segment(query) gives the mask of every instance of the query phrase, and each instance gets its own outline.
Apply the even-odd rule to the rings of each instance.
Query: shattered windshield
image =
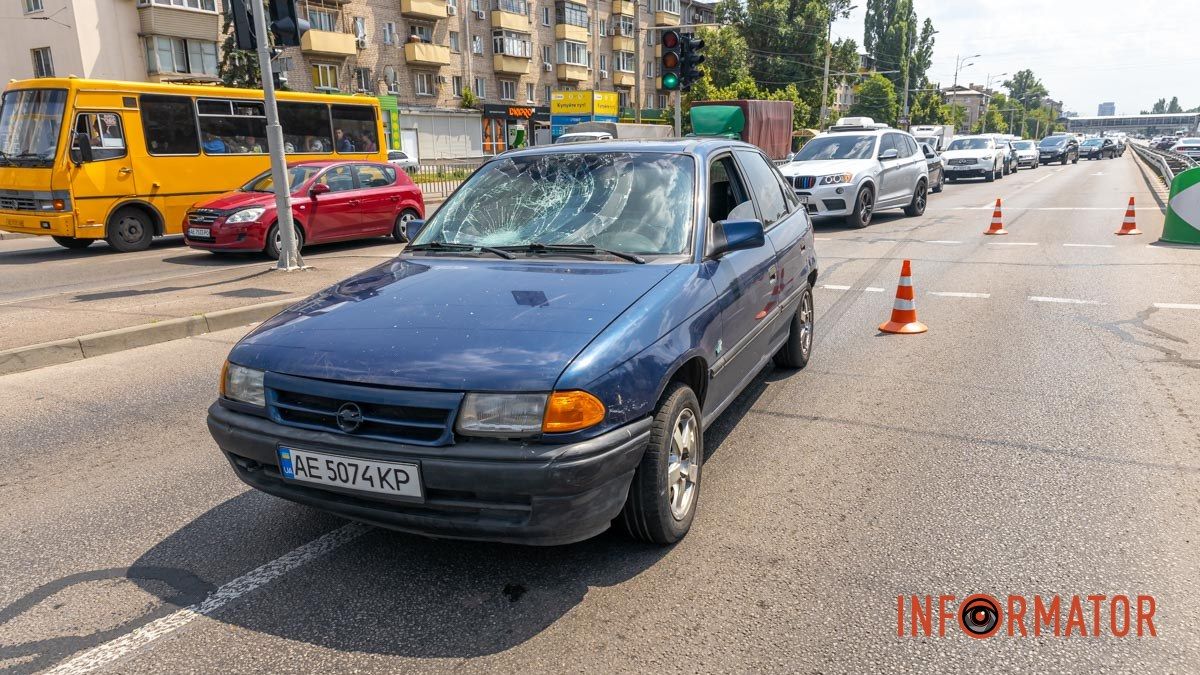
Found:
[[[536,244],[589,244],[605,249],[643,255],[674,255],[689,251],[693,218],[694,162],[688,155],[616,152],[583,152],[566,154],[545,154],[498,159],[482,167],[437,211],[413,245],[438,243],[496,247]]]
[[[24,166],[50,166],[55,156],[65,105],[66,91],[57,89],[29,89],[4,92],[0,112],[0,165],[9,164]]]

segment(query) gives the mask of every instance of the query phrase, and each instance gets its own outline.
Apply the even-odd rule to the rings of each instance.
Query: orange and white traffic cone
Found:
[[[913,286],[910,260],[904,260],[890,321],[879,326],[880,332],[898,334],[914,334],[927,332],[928,328],[917,319],[914,288]]]
[[[1137,229],[1135,211],[1135,198],[1131,196],[1129,202],[1123,223],[1122,228],[1114,234],[1121,235],[1139,235],[1143,233]]]
[[[1001,199],[997,198],[990,228],[983,233],[986,235],[1007,235],[1008,231],[1004,229],[1002,221]]]

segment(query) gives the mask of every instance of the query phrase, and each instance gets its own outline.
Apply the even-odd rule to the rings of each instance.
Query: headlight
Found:
[[[227,217],[225,222],[230,224],[256,221],[265,211],[265,207],[253,207],[238,211]]]
[[[820,177],[819,185],[833,185],[850,183],[853,179],[853,173],[848,173],[833,174]]]
[[[541,431],[547,398],[547,394],[483,394],[469,393],[464,397],[457,423],[457,430],[465,435],[507,437],[528,436]]]
[[[221,382],[221,393],[222,397],[252,405],[265,407],[264,372],[226,362],[223,370]]]

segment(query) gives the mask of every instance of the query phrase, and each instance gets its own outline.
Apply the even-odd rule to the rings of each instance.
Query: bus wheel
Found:
[[[65,248],[75,250],[79,250],[87,248],[96,240],[92,239],[82,239],[73,237],[61,236],[51,236],[56,243]]]
[[[121,252],[128,252],[144,250],[149,248],[153,235],[153,224],[145,213],[137,208],[125,207],[114,213],[108,225],[106,240],[111,247]]]

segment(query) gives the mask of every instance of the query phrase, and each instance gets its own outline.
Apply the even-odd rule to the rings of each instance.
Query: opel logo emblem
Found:
[[[341,430],[346,433],[352,433],[357,430],[363,421],[363,413],[360,407],[356,403],[348,402],[342,405],[338,410],[336,416],[336,423]]]

